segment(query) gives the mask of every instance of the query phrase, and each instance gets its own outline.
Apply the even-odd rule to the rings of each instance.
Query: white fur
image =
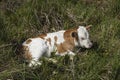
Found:
[[[55,37],[56,35],[57,39],[58,37],[57,44],[63,43],[65,41],[63,37],[63,35],[65,31],[66,30],[61,30],[63,31],[60,31],[52,33],[48,33],[46,37],[45,38],[45,39],[50,38],[51,38],[51,46],[48,42],[47,44],[49,47],[49,54],[55,50],[56,49],[55,44],[54,36]]]
[[[33,66],[34,64],[34,66],[39,65],[40,65],[42,64],[38,61],[40,57],[42,57],[44,55],[48,57],[52,56],[51,55],[51,51],[52,52],[56,50],[55,41],[54,37],[57,36],[57,44],[63,43],[65,41],[63,35],[65,31],[66,30],[61,30],[63,31],[60,31],[52,33],[48,33],[46,37],[43,37],[46,39],[38,38],[29,38],[32,40],[28,45],[25,41],[23,44],[23,46],[27,46],[29,50],[30,54],[31,52],[32,59],[30,63],[29,62],[29,67]],[[90,48],[92,44],[89,39],[89,35],[88,32],[85,27],[81,26],[80,25],[77,31],[78,33],[79,42],[76,42],[75,40],[75,45],[78,46],[84,47],[86,48]],[[73,55],[75,55],[72,51],[68,50],[68,51],[60,55],[62,56],[66,54]],[[51,46],[48,41],[45,40],[47,39],[50,38],[51,40]],[[85,39],[86,40],[81,40],[81,37],[84,37]],[[57,55],[60,53],[56,52],[56,56]]]
[[[79,41],[79,45],[82,47],[87,48],[91,48],[92,44],[90,40],[89,39],[89,34],[85,27],[83,26],[79,26],[78,30],[76,31],[78,31]],[[84,40],[81,39],[84,38]]]

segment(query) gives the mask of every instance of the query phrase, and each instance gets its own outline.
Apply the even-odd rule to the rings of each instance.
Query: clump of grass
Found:
[[[101,0],[97,1],[89,0],[83,0],[79,1],[75,0],[41,0],[23,0],[17,1],[11,0],[8,0],[4,1],[0,1],[0,35],[0,79],[3,80],[9,79],[22,80],[46,80],[44,79],[54,80],[58,79],[63,80],[67,79],[68,80],[119,80],[120,78],[120,51],[119,49],[120,45],[119,41],[120,37],[119,31],[120,32],[120,20],[119,16],[120,16],[119,10],[120,12],[119,0],[110,0],[112,1],[106,0]],[[28,38],[37,35],[41,33],[57,31],[62,29],[66,29],[80,25],[86,25],[91,24],[94,26],[91,29],[90,34],[91,40],[93,40],[95,44],[93,48],[89,50],[86,50],[75,56],[73,62],[69,60],[69,56],[61,57],[57,57],[53,55],[52,58],[56,59],[59,63],[55,64],[51,62],[47,62],[43,57],[41,60],[43,64],[35,69],[28,68],[24,62],[25,61],[20,58],[18,54],[22,52],[17,50],[18,44],[22,44],[23,41]]]

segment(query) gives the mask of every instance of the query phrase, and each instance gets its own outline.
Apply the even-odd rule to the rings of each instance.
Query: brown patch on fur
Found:
[[[22,48],[24,53],[23,56],[25,59],[30,60],[32,59],[32,56],[30,52],[29,51],[28,46],[23,46],[23,48]]]
[[[57,38],[58,40],[57,36],[54,36],[55,43],[56,41],[57,43]]]
[[[66,48],[65,50],[62,42],[61,44],[56,44],[57,50],[59,54],[60,52],[60,54],[64,52],[66,52]]]
[[[51,38],[47,38],[49,39],[46,39],[49,43],[51,46]]]
[[[65,31],[63,35],[64,35],[64,37],[65,41],[63,43],[55,45],[57,46],[58,53],[60,53],[60,54],[65,52],[69,50],[73,50],[73,49],[75,46],[74,40],[78,40],[78,36],[76,37],[72,37],[72,33],[75,32],[77,33],[77,29],[76,28],[74,29],[70,29]]]
[[[48,35],[45,33],[39,35],[35,37],[32,38],[39,38],[46,39],[44,38]]]
[[[54,36],[55,44],[54,42],[55,46],[57,46],[57,38],[58,40],[57,36]]]
[[[33,40],[30,39],[29,38],[26,42],[26,44],[28,44]]]
[[[40,34],[39,36],[40,38],[45,39],[44,37],[46,37],[48,35],[44,33],[45,34]]]

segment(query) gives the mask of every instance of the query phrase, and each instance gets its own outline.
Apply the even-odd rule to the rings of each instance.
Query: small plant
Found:
[[[120,80],[120,45],[120,5],[120,1],[118,0],[63,0],[4,0],[6,1],[2,0],[0,2],[0,80]],[[53,55],[52,58],[56,59],[59,62],[56,64],[46,61],[44,58],[40,60],[43,60],[43,64],[35,69],[28,68],[23,59],[20,57],[21,51],[18,50],[19,45],[26,39],[40,34],[41,33],[53,32],[55,31],[76,27],[79,25],[87,25],[92,23],[93,27],[90,32],[91,38],[94,41],[95,45],[92,49],[88,50],[84,50],[75,56],[72,62],[69,60],[69,56],[61,57],[57,57]]]

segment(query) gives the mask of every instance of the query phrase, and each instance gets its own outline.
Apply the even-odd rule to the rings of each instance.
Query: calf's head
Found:
[[[89,35],[88,30],[90,29],[91,25],[85,27],[84,26],[80,26],[78,27],[76,35],[77,35],[77,42],[76,42],[78,46],[85,48],[91,48],[92,47],[92,43],[89,38]],[[75,37],[75,33],[74,32],[72,36]]]

